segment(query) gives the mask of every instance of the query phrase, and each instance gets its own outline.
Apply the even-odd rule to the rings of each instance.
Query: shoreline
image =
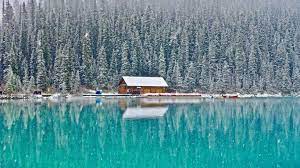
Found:
[[[136,95],[128,94],[118,94],[114,93],[94,94],[85,93],[83,94],[60,94],[57,93],[53,94],[44,94],[40,95],[26,94],[18,94],[4,95],[0,95],[0,100],[16,100],[37,99],[65,99],[72,98],[76,97],[76,98],[80,97],[85,98],[93,98],[91,97],[98,98],[194,98],[215,99],[234,99],[255,98],[295,98],[300,97],[300,95],[294,94],[289,95],[275,94],[238,94],[240,93],[234,94],[211,94],[189,93],[171,93],[149,94]]]

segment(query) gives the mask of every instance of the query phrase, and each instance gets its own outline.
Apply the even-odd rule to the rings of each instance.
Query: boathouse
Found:
[[[165,80],[161,77],[139,77],[127,76],[123,76],[119,83],[119,87],[118,90],[119,94],[137,94],[156,93],[165,93],[168,87],[168,85]]]

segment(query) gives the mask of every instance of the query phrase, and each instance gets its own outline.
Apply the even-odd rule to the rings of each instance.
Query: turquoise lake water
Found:
[[[161,167],[177,167],[181,168],[208,167],[300,167],[300,99],[293,98],[269,99],[208,100],[196,99],[158,99],[143,98],[139,99],[79,99],[68,102],[56,102],[44,101],[40,102],[22,101],[5,101],[0,103],[0,168],[32,168],[39,167],[43,168],[96,167],[136,167],[140,168]]]

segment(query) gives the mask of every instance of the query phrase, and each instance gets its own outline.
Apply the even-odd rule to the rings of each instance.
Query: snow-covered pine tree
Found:
[[[221,78],[222,84],[222,91],[223,93],[227,93],[232,92],[232,83],[231,79],[232,75],[230,67],[228,62],[226,60],[223,64],[222,73],[222,80]]]
[[[257,75],[257,71],[258,69],[256,59],[256,49],[255,44],[252,44],[250,51],[250,54],[248,58],[248,76],[249,78],[245,80],[247,80],[249,85],[249,89],[253,92],[255,91],[255,87],[256,88],[258,83],[257,82],[257,78],[256,80]]]
[[[29,81],[29,85],[27,89],[28,89],[28,92],[32,92],[35,88],[36,90],[36,87],[35,80],[33,76],[31,76]]]
[[[295,53],[294,58],[293,75],[293,77],[292,75],[293,85],[293,90],[295,93],[299,93],[300,91],[300,32],[299,28],[295,36],[294,42],[295,50],[294,55]]]
[[[180,90],[182,90],[184,86],[183,84],[184,80],[183,79],[180,71],[179,64],[177,61],[175,61],[175,65],[173,71],[173,75],[172,80],[173,80],[176,87],[177,88]]]
[[[138,76],[140,72],[140,70],[139,66],[140,68],[138,56],[138,52],[135,46],[134,48],[131,55],[131,61],[132,59],[131,66],[131,73],[129,74],[136,76]]]
[[[9,54],[10,52],[14,37],[15,20],[14,11],[12,6],[10,2],[8,0],[4,5],[4,0],[3,2],[2,21],[1,28],[2,26],[2,30],[1,35],[2,35],[1,42],[0,51],[1,51],[0,55],[1,60],[0,65],[0,81],[5,81],[4,76],[5,78],[5,72],[8,72],[8,67],[11,66],[11,58]]]
[[[208,68],[209,66],[210,82],[211,80],[210,86],[212,86],[211,90],[212,88],[212,90],[216,89],[214,87],[215,83],[218,79],[217,77],[218,67],[217,54],[215,48],[216,50],[216,45],[212,41],[209,45],[209,49],[208,54],[207,56],[209,61],[209,65]]]
[[[44,57],[43,52],[41,41],[41,39],[43,34],[42,30],[40,33],[39,31],[37,46],[37,75],[36,80],[37,88],[43,91],[46,90],[47,86],[47,81],[46,72],[45,61]]]
[[[165,79],[166,75],[166,68],[165,53],[163,48],[161,45],[160,49],[159,58],[159,67],[158,65],[159,73],[158,71],[159,76],[164,77]]]
[[[108,80],[108,66],[106,52],[104,46],[102,46],[99,51],[98,54],[96,64],[97,66],[96,71],[97,81],[98,85],[102,88],[107,86]]]
[[[194,85],[195,89],[199,88],[198,83],[201,77],[201,74],[203,65],[202,64],[203,60],[203,56],[202,55],[198,55],[194,64],[195,68],[196,77],[195,86]]]
[[[158,68],[159,64],[158,66],[159,62],[158,58],[159,60],[158,56],[159,58],[159,56],[154,50],[152,54],[152,58],[150,64],[150,65],[152,69],[151,74],[153,76],[157,76],[158,74]]]
[[[174,71],[173,72],[175,65],[175,61],[177,60],[176,53],[176,49],[174,49],[176,48],[172,49],[171,54],[168,65],[167,71],[167,75],[166,80],[170,85],[174,85],[174,80],[172,79]]]
[[[187,27],[185,27],[182,33],[181,38],[181,44],[179,48],[179,53],[178,62],[180,62],[180,64],[179,68],[182,73],[185,73],[189,66],[189,61],[190,57],[189,52],[189,40]]]
[[[21,80],[24,75],[25,75],[24,72],[27,71],[28,71],[28,69],[26,70],[23,68],[28,68],[28,66],[26,65],[21,65],[23,63],[28,64],[30,62],[30,58],[28,44],[29,44],[28,41],[28,13],[26,9],[25,2],[23,2],[22,5],[20,15],[20,23],[21,21],[20,30],[19,45],[20,55],[19,59],[20,63],[17,65],[20,65],[19,69],[19,75],[21,76]]]
[[[65,57],[65,61],[64,66],[65,66],[64,70],[65,74],[66,90],[69,92],[73,91],[72,90],[72,84],[73,84],[75,79],[74,77],[77,70],[79,64],[75,56],[75,50],[72,46],[72,44],[70,40],[69,39],[67,43],[64,47],[64,52],[66,53]]]
[[[289,93],[291,84],[290,77],[289,73],[290,75],[289,63],[288,54],[286,50],[284,45],[284,41],[283,41],[278,45],[277,49],[275,61],[275,76],[277,87],[276,86],[277,90],[278,90],[285,93]]]
[[[119,48],[115,49],[112,53],[110,65],[109,72],[109,76],[113,77],[117,71],[118,73],[119,71],[119,60],[120,62],[119,58],[120,58],[119,56],[120,52],[119,54],[119,49],[117,49]],[[110,78],[108,79],[110,84],[109,85],[108,87],[111,89],[113,89],[116,85],[115,81],[114,80],[116,79],[112,78]]]
[[[144,50],[143,53],[144,51],[144,58],[140,60],[144,60],[139,63],[143,65],[142,66],[143,72],[141,72],[141,75],[146,76],[152,76],[152,71],[151,73],[150,67],[152,67],[152,60],[150,54],[148,50]]]
[[[274,72],[272,63],[270,62],[266,62],[264,74],[264,83],[265,83],[264,87],[264,91],[268,93],[272,93],[274,90],[274,86],[273,82],[274,78],[273,73],[274,75],[273,71]]]
[[[23,84],[22,90],[23,92],[30,93],[30,91],[31,91],[29,87],[30,87],[30,81],[28,73],[29,75],[28,70],[28,68],[26,67],[23,69],[25,70],[23,80],[22,86]]]
[[[72,83],[72,89],[73,93],[78,93],[80,91],[81,83],[79,71],[75,71],[77,72],[73,75],[74,81],[74,83]]]
[[[193,89],[196,83],[196,70],[193,62],[191,62],[187,71],[187,73],[185,77],[185,84],[184,84],[186,92],[187,91],[193,91]]]
[[[122,49],[121,64],[122,62],[121,67],[121,72],[120,72],[122,76],[126,75],[130,75],[130,64],[128,59],[129,55],[129,47],[126,41],[123,45]]]
[[[173,85],[173,81],[174,82],[172,79],[173,69],[173,67],[169,64],[166,74],[166,80],[169,85]]]
[[[63,56],[64,58],[63,53],[64,55],[63,50],[61,45],[59,49],[57,52],[54,65],[54,74],[53,79],[54,85],[56,89],[56,91],[60,92],[61,88],[60,89],[61,84],[65,81],[63,81],[63,76],[64,78],[62,63],[63,65]]]
[[[240,46],[239,45],[236,49],[235,54],[235,73],[236,77],[234,78],[236,79],[235,83],[235,87],[236,91],[241,91],[243,87],[243,79],[246,79],[244,78],[245,64],[245,53],[242,47]]]
[[[94,62],[95,64],[92,53],[91,44],[90,35],[87,33],[86,33],[83,39],[83,49],[82,58],[83,62],[82,66],[83,70],[83,75],[81,79],[82,79],[84,85],[88,87],[90,87],[93,85],[94,77],[94,66],[95,68]]]
[[[17,91],[16,78],[16,77],[13,71],[11,66],[9,65],[6,71],[7,71],[5,77],[5,82],[6,80],[5,86],[5,90],[7,94],[11,94]]]
[[[209,91],[210,83],[209,84],[210,80],[209,82],[210,79],[209,62],[208,58],[209,59],[207,55],[205,55],[202,60],[202,68],[200,77],[199,81],[199,85],[200,91],[205,93]]]
[[[280,77],[278,82],[280,87],[281,92],[285,94],[290,94],[292,90],[291,89],[292,84],[291,82],[290,73],[290,69],[289,69],[290,67],[289,62],[288,55],[287,53],[284,61],[283,67],[280,68],[281,72],[281,77]]]

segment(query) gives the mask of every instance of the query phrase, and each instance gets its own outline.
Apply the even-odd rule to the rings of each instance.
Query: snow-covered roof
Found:
[[[166,107],[131,107],[127,108],[124,114],[123,115],[123,119],[144,119],[149,118],[159,118],[164,116],[168,109],[168,106],[164,106]]]
[[[128,76],[124,76],[122,77],[127,85],[128,86],[143,86],[161,87],[168,87],[168,85],[165,80],[161,77],[136,77]]]

